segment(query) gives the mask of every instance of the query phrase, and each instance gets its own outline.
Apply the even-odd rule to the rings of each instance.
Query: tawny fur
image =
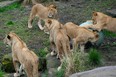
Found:
[[[78,25],[71,23],[73,22],[69,22],[65,24],[63,28],[65,29],[68,36],[72,39],[73,39],[73,47],[74,51],[76,51],[78,47],[79,43],[81,46],[81,51],[84,51],[84,46],[88,41],[93,42],[97,41],[99,37],[97,32],[94,32],[83,27],[79,27]]]
[[[49,5],[48,7],[44,6],[41,4],[37,4],[33,6],[31,10],[30,16],[28,20],[28,28],[32,28],[32,22],[35,16],[38,16],[39,17],[38,24],[39,27],[42,31],[43,29],[43,27],[41,25],[41,20],[43,20],[50,17],[51,18],[55,18],[56,14],[57,14],[57,10],[55,5]]]
[[[34,52],[29,50],[25,43],[14,33],[11,32],[5,37],[4,42],[5,43],[11,46],[12,50],[12,54],[13,62],[16,72],[14,75],[20,75],[18,72],[20,63],[22,66],[23,64],[23,67],[27,75],[27,77],[38,77],[38,57]]]
[[[68,57],[68,56],[70,53],[70,48],[68,36],[66,34],[64,29],[62,29],[62,27],[63,25],[56,20],[54,19],[47,19],[45,22],[45,29],[49,30],[50,36],[50,42],[53,50],[52,51],[52,52],[56,51],[60,59],[61,63],[62,66],[62,62],[63,56]]]
[[[90,28],[93,28],[98,30],[99,31],[103,30],[104,29],[105,29],[112,32],[116,32],[116,18],[113,18],[107,15],[100,12],[93,12],[93,16],[92,17],[94,25],[87,26]]]

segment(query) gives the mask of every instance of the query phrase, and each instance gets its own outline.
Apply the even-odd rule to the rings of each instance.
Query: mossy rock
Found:
[[[2,59],[2,64],[1,69],[6,72],[11,73],[11,72],[15,72],[14,65],[13,67],[12,54],[10,53],[5,55],[4,55]]]

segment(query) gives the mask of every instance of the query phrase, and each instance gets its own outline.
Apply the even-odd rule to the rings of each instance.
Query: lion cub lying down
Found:
[[[56,6],[54,5],[50,5],[47,7],[46,7],[41,4],[37,4],[33,6],[31,10],[30,16],[28,20],[28,28],[32,28],[32,22],[35,16],[38,16],[39,18],[38,22],[38,26],[42,31],[43,29],[43,28],[41,24],[41,19],[52,18],[54,18],[56,16],[57,12]]]
[[[51,54],[55,52],[55,50],[61,62],[61,64],[58,68],[58,71],[60,69],[62,65],[62,61],[63,57],[64,56],[68,58],[68,56],[70,53],[70,49],[69,40],[66,34],[64,29],[62,29],[62,24],[57,21],[58,20],[52,19],[47,19],[46,21],[45,19],[45,24],[44,29],[45,29],[49,30],[50,36],[50,42],[52,47],[52,51]]]
[[[5,36],[4,43],[12,47],[12,53],[13,63],[15,68],[16,74],[15,72],[14,77],[20,76],[21,74],[19,70],[24,69],[27,75],[27,77],[38,77],[38,57],[34,52],[29,50],[25,43],[14,33],[10,32],[6,37]],[[19,69],[20,64],[21,66]]]
[[[87,26],[90,28],[93,28],[99,30],[97,31],[101,31],[103,29],[110,30],[108,31],[116,32],[116,18],[113,18],[107,15],[100,12],[93,12],[93,17],[92,15],[93,23],[94,25]]]
[[[73,22],[69,22],[65,24],[63,28],[65,29],[68,36],[72,39],[73,39],[73,50],[76,51],[78,47],[79,44],[82,52],[83,50],[84,52],[84,46],[88,41],[93,42],[97,41],[99,37],[98,33],[87,29],[83,27],[79,27],[78,25],[71,23]]]

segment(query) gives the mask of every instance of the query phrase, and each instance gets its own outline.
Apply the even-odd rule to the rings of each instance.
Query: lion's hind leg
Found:
[[[25,66],[25,70],[27,77],[33,77],[33,71],[32,73],[33,67],[31,64],[26,64]]]

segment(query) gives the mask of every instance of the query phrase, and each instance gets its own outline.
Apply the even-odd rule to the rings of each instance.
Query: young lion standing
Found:
[[[19,71],[19,66],[21,65],[25,71],[27,75],[27,77],[38,77],[38,57],[34,52],[29,50],[25,43],[14,33],[10,32],[6,37],[5,36],[4,43],[10,46],[11,46],[12,50],[12,55],[14,67],[15,67],[16,73],[14,73],[14,77],[20,76],[21,75]]]
[[[56,16],[57,12],[57,10],[55,5],[50,5],[47,7],[46,7],[41,4],[37,4],[33,6],[31,10],[30,16],[28,20],[28,28],[32,28],[32,21],[36,15],[37,16],[39,17],[38,23],[38,27],[42,30],[43,30],[43,28],[41,24],[41,20],[48,18],[54,18]]]

